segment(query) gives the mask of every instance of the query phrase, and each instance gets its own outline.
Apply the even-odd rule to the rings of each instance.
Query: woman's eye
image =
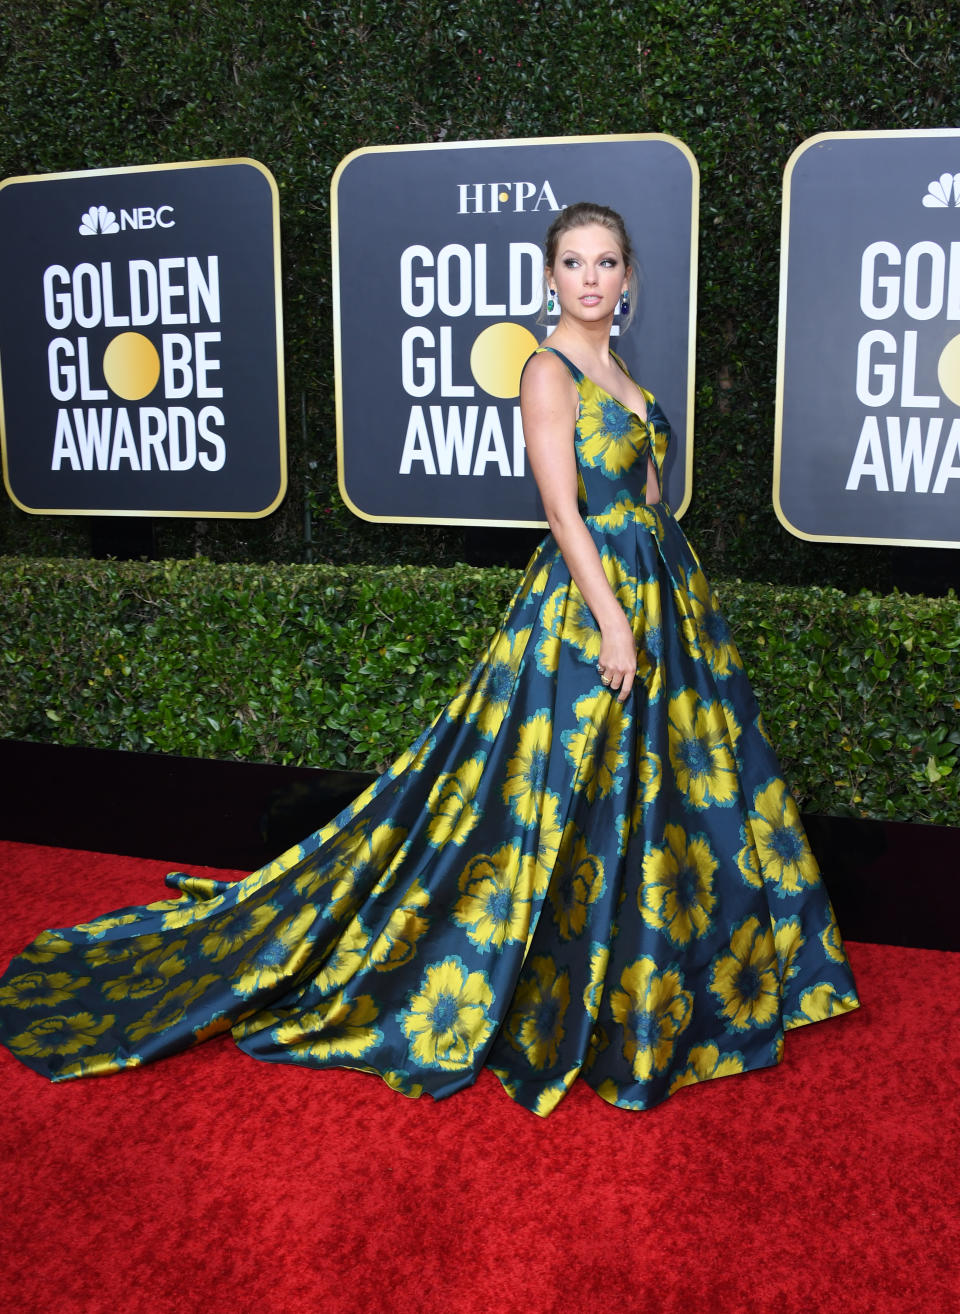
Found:
[[[567,257],[569,258],[565,258],[563,262],[565,267],[571,269],[576,267],[578,262],[572,257]]]

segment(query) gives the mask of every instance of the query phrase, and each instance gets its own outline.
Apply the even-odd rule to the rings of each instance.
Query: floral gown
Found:
[[[632,621],[640,658],[635,690],[623,705],[600,682],[596,668],[601,636],[550,534],[535,552],[500,628],[466,684],[411,749],[334,821],[238,884],[173,875],[166,879],[183,896],[127,909],[69,929],[45,931],[11,964],[0,983],[0,1037],[21,1061],[56,1080],[135,1067],[230,1029],[240,1047],[259,1059],[370,1070],[404,1093],[442,1098],[472,1083],[486,1064],[515,1101],[543,1116],[552,1111],[579,1074],[608,1102],[629,1109],[647,1109],[686,1085],[779,1062],[785,1030],[853,1009],[859,1003],[831,907],[730,634],[700,565],[667,506],[645,502],[647,456],[661,474],[670,430],[651,393],[645,423],[562,358],[575,379],[581,402],[575,441],[581,510],[612,588]]]

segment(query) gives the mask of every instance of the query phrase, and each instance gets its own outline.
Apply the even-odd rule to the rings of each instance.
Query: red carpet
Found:
[[[947,1314],[959,1310],[960,1188],[957,1165],[960,954],[855,944],[849,950],[864,1004],[860,1012],[789,1034],[783,1067],[690,1088],[648,1114],[618,1111],[579,1085],[546,1122],[513,1105],[488,1073],[471,1090],[441,1104],[406,1100],[373,1077],[351,1072],[320,1073],[251,1061],[223,1038],[153,1067],[115,1077],[50,1085],[0,1050],[0,1308],[19,1314],[196,1311],[206,1314],[364,1314],[368,1311],[484,1314],[488,1311],[696,1314]],[[177,864],[2,843],[0,957],[4,962],[44,927],[74,923],[111,908],[163,896],[162,876]]]

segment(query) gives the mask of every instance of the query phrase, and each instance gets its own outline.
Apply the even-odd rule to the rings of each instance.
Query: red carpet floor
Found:
[[[205,1314],[352,1314],[369,1311],[682,1314],[920,1314],[960,1312],[960,1186],[957,1167],[960,1093],[960,955],[854,943],[849,949],[865,1006],[857,1013],[790,1034],[781,1068],[692,1087],[647,1114],[617,1111],[580,1084],[546,1122],[513,1105],[488,1073],[470,1090],[443,1103],[405,1100],[374,1077],[349,1072],[322,1073],[254,1062],[221,1038],[178,1058],[117,1077],[50,1085],[0,1050],[0,1309],[18,1314],[201,1311]],[[178,865],[4,843],[0,848],[0,958],[4,962],[44,927],[74,923],[111,908],[162,897],[162,874]]]

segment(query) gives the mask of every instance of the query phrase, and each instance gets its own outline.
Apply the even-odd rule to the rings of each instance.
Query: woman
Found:
[[[614,314],[628,309],[634,256],[621,217],[604,207],[579,203],[562,212],[547,236],[546,273],[560,324],[526,366],[520,394],[526,443],[551,530],[534,555],[498,633],[463,689],[410,750],[332,823],[237,885],[173,875],[167,881],[185,896],[39,936],[0,980],[0,1035],[19,1059],[56,1080],[138,1065],[230,1029],[240,1046],[260,1059],[371,1070],[408,1095],[449,1096],[489,1065],[514,1099],[541,1116],[551,1112],[580,1073],[608,1102],[630,1109],[648,1108],[687,1084],[777,1063],[784,1030],[857,1007],[856,994],[829,903],[734,646],[695,556],[659,495],[669,428],[652,395],[636,385],[608,345]]]

